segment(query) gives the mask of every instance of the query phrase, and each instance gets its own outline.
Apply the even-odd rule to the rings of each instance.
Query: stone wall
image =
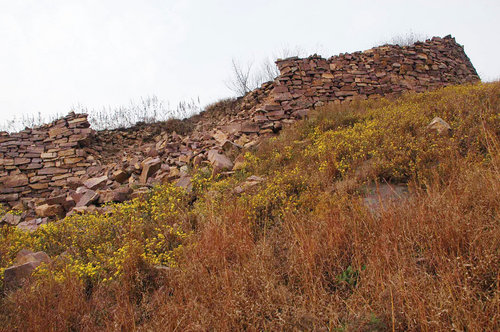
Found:
[[[95,164],[95,159],[86,147],[91,141],[93,133],[85,115],[70,113],[69,115],[52,123],[38,128],[26,129],[17,133],[9,134],[4,132],[0,133],[0,202],[14,202],[23,197],[42,197],[49,196],[53,191],[66,187],[85,173],[87,168]]]
[[[372,97],[396,95],[406,91],[422,92],[453,84],[471,83],[480,80],[472,64],[466,55],[462,46],[456,43],[455,39],[449,36],[443,38],[435,37],[425,42],[418,42],[411,46],[387,45],[349,54],[342,54],[326,59],[315,55],[304,59],[292,58],[276,61],[281,74],[274,82],[273,102],[263,107],[264,114],[271,110],[272,116],[276,116],[283,111],[288,114],[322,104],[326,102],[341,102],[351,100],[355,98],[364,99]]]
[[[214,171],[230,171],[233,164],[236,169],[241,162],[242,150],[254,147],[264,136],[276,134],[286,125],[305,116],[313,108],[329,102],[340,103],[352,100],[397,95],[405,91],[426,91],[453,84],[460,84],[478,81],[479,77],[461,46],[448,36],[403,47],[387,45],[349,54],[342,54],[326,59],[315,55],[304,59],[292,58],[276,61],[281,74],[272,82],[268,82],[236,101],[222,101],[209,110],[184,121],[137,125],[133,128],[95,132],[89,128],[86,115],[71,114],[49,125],[12,134],[0,133],[0,202],[27,209],[21,219],[13,215],[0,223],[17,224],[23,220],[34,227],[47,218],[57,218],[71,212],[105,208],[104,203],[123,201],[147,191],[153,184],[173,182],[186,188],[190,187],[189,168],[212,164]]]

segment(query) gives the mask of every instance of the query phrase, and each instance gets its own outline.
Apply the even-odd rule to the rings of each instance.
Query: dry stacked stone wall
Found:
[[[95,159],[86,148],[91,141],[93,133],[85,115],[70,113],[69,115],[52,123],[38,128],[26,129],[17,133],[9,134],[4,132],[0,133],[0,202],[14,202],[19,200],[23,197],[41,197],[48,196],[55,190],[67,187],[85,173],[87,169],[95,163]]]
[[[464,49],[450,35],[443,38],[435,37],[425,42],[418,42],[410,46],[387,45],[349,54],[342,54],[326,59],[315,55],[304,59],[292,58],[276,61],[281,74],[274,82],[273,102],[262,106],[262,113],[269,117],[301,115],[303,111],[327,102],[339,102],[382,96],[398,95],[406,91],[422,92],[453,84],[471,83],[480,80]]]

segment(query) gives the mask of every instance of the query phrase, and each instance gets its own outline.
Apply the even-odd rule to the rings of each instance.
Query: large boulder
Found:
[[[4,270],[4,283],[5,289],[13,289],[22,286],[31,275],[35,269],[43,263],[49,264],[51,260],[48,255],[44,252],[34,252],[26,249],[22,249],[18,254],[14,262],[14,265]]]

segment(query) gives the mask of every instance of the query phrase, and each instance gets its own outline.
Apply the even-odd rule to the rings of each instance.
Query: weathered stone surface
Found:
[[[39,228],[39,226],[40,226],[47,223],[47,218],[34,218],[32,219],[20,222],[17,226],[17,228],[23,231],[30,232],[32,232]]]
[[[123,202],[129,199],[130,195],[132,191],[129,187],[123,187],[113,190],[109,190],[100,192],[99,203],[118,202]]]
[[[89,179],[83,182],[84,186],[88,188],[88,189],[95,190],[102,188],[105,186],[108,179],[109,178],[105,175],[103,176]]]
[[[35,211],[38,216],[43,217],[63,217],[65,212],[62,206],[58,204],[48,205],[50,204],[44,204],[37,207],[36,207]]]
[[[13,175],[5,178],[4,182],[4,186],[7,187],[20,187],[28,185],[28,177],[24,174],[16,174],[18,175]]]
[[[66,199],[66,195],[64,193],[63,195],[59,195],[48,198],[44,200],[43,204],[53,205],[56,204],[61,205],[65,203]]]
[[[140,178],[140,183],[144,184],[148,182],[146,181],[159,170],[161,166],[161,162],[159,158],[154,158],[156,159],[147,160],[147,161],[143,163],[143,167],[142,172]]]
[[[436,132],[441,135],[446,134],[448,134],[451,130],[451,128],[449,124],[441,118],[439,117],[435,117],[429,124],[427,127],[430,130],[432,130]]]
[[[36,261],[45,263],[47,264],[51,262],[50,258],[46,253],[42,251],[34,252],[30,250],[26,249],[21,249],[23,250],[19,251],[15,258],[14,263],[15,265],[19,265],[24,264],[30,262],[36,262]]]
[[[4,282],[5,288],[9,290],[22,286],[31,275],[36,268],[43,263],[49,264],[50,260],[49,256],[44,252],[39,252],[33,253],[32,251],[23,249],[17,254],[14,265],[4,270]]]
[[[4,274],[4,284],[6,289],[13,289],[22,286],[31,275],[36,268],[42,263],[40,262],[30,262],[19,265],[15,265],[5,269]]]
[[[184,176],[177,180],[175,184],[177,186],[183,188],[188,192],[192,190],[193,186],[192,185],[191,177],[187,176]]]
[[[10,213],[6,213],[2,218],[0,221],[0,225],[1,223],[5,223],[14,226],[20,223],[21,221],[21,216]]]
[[[99,194],[96,192],[92,190],[88,190],[78,199],[74,201],[76,201],[76,205],[74,205],[78,208],[79,207],[87,206],[95,202],[99,199]]]
[[[216,172],[217,173],[223,170],[230,170],[233,168],[233,164],[230,159],[226,156],[222,154],[221,154],[216,150],[210,150],[208,153],[208,159],[212,165],[215,173]]]
[[[120,183],[124,183],[130,176],[130,174],[126,171],[122,169],[121,169],[114,172],[113,171],[112,178],[113,180],[118,182]]]

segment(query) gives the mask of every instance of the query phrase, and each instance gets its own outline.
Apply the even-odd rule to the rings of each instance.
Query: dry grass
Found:
[[[86,283],[69,274],[62,282],[47,277],[2,298],[0,313],[0,330],[58,330],[89,331],[112,330],[177,331],[290,330],[349,331],[494,331],[500,329],[500,158],[499,139],[500,83],[452,88],[429,94],[405,97],[402,101],[368,102],[344,107],[344,116],[328,110],[316,118],[289,129],[277,140],[262,146],[257,155],[248,155],[248,168],[230,179],[209,180],[195,192],[195,201],[187,213],[180,216],[180,223],[191,224],[193,232],[175,266],[159,270],[141,260],[141,252],[131,252],[124,264],[123,277],[111,283]],[[388,139],[378,141],[377,156],[370,151],[356,159],[345,159],[341,153],[335,158],[308,150],[316,143],[337,144],[330,131],[343,132],[348,139],[354,124],[370,123],[382,114],[375,109],[404,111],[384,134]],[[388,179],[408,182],[411,194],[408,199],[381,203],[382,207],[376,214],[367,208],[358,194],[364,176],[365,181]],[[426,124],[437,111],[447,118],[455,131],[451,138],[431,136],[416,125]],[[268,178],[262,186],[241,196],[231,194],[231,188],[248,174],[258,174]],[[431,156],[436,159],[415,163],[416,172],[404,167],[405,154],[387,165],[390,149],[403,150],[414,160]],[[354,179],[353,190],[336,190],[335,184]],[[367,141],[377,137],[359,127]],[[412,107],[422,110],[421,117],[406,111]],[[412,132],[400,141],[401,132]],[[368,162],[368,171],[358,172]],[[326,161],[324,171],[317,170]],[[408,143],[413,149],[404,150]]]

